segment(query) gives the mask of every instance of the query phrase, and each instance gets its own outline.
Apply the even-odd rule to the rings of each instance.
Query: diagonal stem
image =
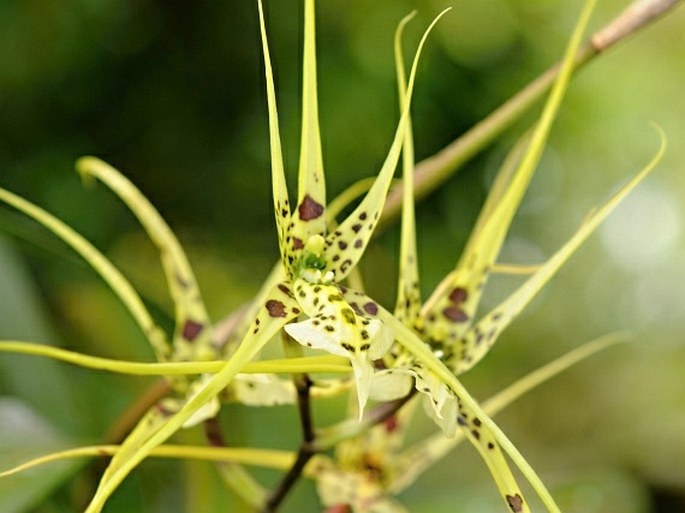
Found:
[[[467,162],[490,144],[542,98],[551,87],[560,71],[560,61],[544,72],[489,115],[457,139],[435,154],[418,163],[414,172],[414,182],[415,199],[422,199],[444,182]],[[599,56],[615,45],[641,30],[682,3],[683,0],[636,0],[610,22],[594,34],[578,51],[574,65],[574,71],[579,69]],[[379,223],[376,234],[398,217],[401,209],[402,199],[402,183],[396,183],[390,190]]]

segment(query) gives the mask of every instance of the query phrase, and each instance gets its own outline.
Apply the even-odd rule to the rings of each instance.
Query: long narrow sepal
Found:
[[[483,288],[489,274],[489,267],[495,262],[515,213],[526,191],[543,151],[554,120],[558,111],[570,80],[577,52],[596,0],[587,1],[568,44],[560,73],[544,107],[543,111],[531,135],[527,148],[511,179],[508,163],[501,170],[502,179],[492,191],[499,201],[487,203],[470,240],[454,271],[444,280],[426,302],[422,310],[421,326],[429,338],[440,341],[451,347],[471,324],[482,294]],[[514,148],[512,161],[518,161]],[[506,184],[506,189],[502,191],[502,183]]]
[[[431,372],[453,392],[457,399],[460,414],[468,424],[462,427],[478,432],[478,436],[473,435],[472,443],[476,441],[482,445],[477,449],[481,450],[483,443],[486,450],[492,450],[488,444],[492,444],[493,448],[499,446],[513,461],[530,483],[551,513],[560,513],[559,509],[551,495],[531,466],[501,430],[482,409],[461,383],[418,336],[386,310],[376,305],[376,317],[391,329],[397,341],[423,365],[427,370]],[[511,511],[525,511],[526,504],[519,489],[513,488],[502,491],[503,500],[510,505]],[[496,465],[498,474],[496,480],[511,474],[505,459],[492,458],[485,461],[489,465]],[[506,480],[510,486],[513,481]]]
[[[275,215],[282,261],[289,277],[293,276],[292,265],[299,249],[289,236],[291,217],[291,213],[283,160],[273,73],[267,37],[262,1],[258,0],[258,5],[261,37],[265,70],[270,140],[270,149],[272,180],[272,189]]]
[[[324,274],[332,272],[335,280],[339,282],[343,280],[360,259],[370,239],[384,205],[388,189],[398,162],[409,119],[409,112],[418,62],[428,35],[437,22],[449,9],[446,9],[436,17],[425,32],[420,42],[415,55],[411,70],[407,88],[406,102],[389,152],[378,176],[370,190],[359,205],[326,240],[326,249],[324,253],[325,265],[323,270]]]
[[[627,342],[627,334],[623,332],[618,332],[607,335],[586,343],[543,366],[531,372],[488,399],[482,402],[483,411],[489,416],[493,416],[532,390],[552,379],[569,368],[602,351],[619,343]],[[398,457],[394,458],[388,471],[389,479],[388,488],[391,493],[398,494],[412,484],[422,474],[445,456],[468,436],[466,430],[459,430],[451,437],[446,437],[440,433],[425,439],[402,452]]]
[[[165,361],[171,356],[171,349],[165,334],[156,324],[138,294],[130,283],[109,259],[105,256],[86,239],[62,221],[36,205],[0,187],[0,200],[12,206],[41,224],[62,240],[84,259],[102,278],[118,297],[129,311],[149,341],[159,361]]]
[[[129,208],[139,221],[152,241],[159,250],[169,292],[174,302],[176,326],[174,340],[174,358],[178,360],[193,360],[210,359],[215,356],[209,343],[211,328],[209,319],[193,272],[186,256],[177,238],[158,212],[147,199],[131,182],[112,166],[94,157],[83,157],[77,161],[76,168],[84,178],[95,177],[109,187]]]
[[[230,382],[261,350],[268,341],[290,320],[299,315],[300,311],[288,288],[284,285],[274,289],[260,311],[249,332],[234,354],[217,374],[209,379],[204,379],[187,400],[179,406],[178,411],[154,424],[152,428],[146,427],[141,423],[121,446],[126,449],[114,456],[102,478],[94,496],[85,513],[99,513],[107,500],[129,473],[143,460],[148,457],[153,449],[163,443],[190,420],[200,410],[207,407]]]
[[[401,360],[408,360],[406,365],[381,371],[386,379],[373,382],[375,391],[382,386],[390,387],[385,393],[395,394],[403,384],[402,376],[409,375],[414,378],[416,390],[427,397],[428,413],[448,436],[453,436],[457,423],[467,432],[468,439],[478,450],[489,469],[501,493],[503,499],[515,512],[528,512],[529,508],[505,458],[490,425],[482,420],[484,413],[460,383],[450,374],[450,380],[445,379],[445,367],[416,335],[398,319],[360,293],[348,290],[345,297],[358,308],[360,303],[365,310],[374,312],[372,316],[384,323],[393,331],[395,339],[407,349],[408,353],[396,361],[397,366]],[[418,352],[414,348],[421,348]]]
[[[324,235],[326,227],[325,209],[326,205],[326,194],[319,123],[316,66],[315,24],[315,0],[305,0],[305,7],[303,65],[302,122],[298,188],[298,205],[294,217],[290,236],[304,243],[313,235]]]
[[[403,190],[400,252],[399,277],[396,306],[394,312],[397,318],[406,323],[413,323],[418,317],[421,303],[416,245],[416,229],[414,205],[414,154],[413,133],[410,113],[409,113],[402,148]],[[406,76],[401,42],[403,31],[406,25],[414,16],[414,11],[401,20],[395,35],[395,57],[398,89],[400,104],[400,111],[404,111],[408,102]]]
[[[524,284],[470,329],[458,343],[458,350],[450,364],[455,374],[460,374],[470,369],[484,357],[495,342],[500,334],[520,313],[599,225],[642,180],[654,169],[661,159],[666,149],[665,136],[659,128],[660,146],[657,153],[647,165],[600,208],[596,209],[583,223],[576,233],[543,265],[524,282]]]

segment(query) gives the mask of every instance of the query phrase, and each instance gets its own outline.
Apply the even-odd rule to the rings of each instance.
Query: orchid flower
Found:
[[[145,458],[160,453],[164,443],[178,431],[215,417],[226,397],[257,406],[295,402],[295,386],[276,377],[274,373],[351,372],[356,392],[357,425],[362,426],[369,397],[380,402],[422,395],[428,413],[450,440],[467,438],[487,464],[508,510],[514,513],[531,511],[508,462],[512,460],[551,512],[560,511],[535,471],[489,416],[496,411],[480,406],[457,378],[485,356],[499,336],[616,205],[654,168],[664,149],[632,180],[591,215],[557,252],[533,271],[523,284],[491,312],[474,322],[483,288],[497,264],[498,253],[537,164],[568,83],[579,42],[595,2],[588,0],[566,51],[563,68],[530,138],[515,148],[499,174],[470,239],[456,266],[422,305],[420,295],[414,214],[413,143],[410,109],[419,58],[430,31],[445,12],[440,13],[423,33],[407,78],[401,50],[401,34],[411,15],[401,21],[395,40],[400,108],[400,118],[384,164],[363,198],[347,217],[331,227],[334,208],[327,204],[318,111],[314,0],[305,0],[302,125],[297,200],[291,204],[286,183],[274,82],[262,2],[257,0],[266,79],[273,201],[281,260],[229,343],[217,339],[188,260],[177,238],[148,200],[118,171],[94,157],[81,158],[76,167],[85,179],[97,178],[119,196],[134,213],[158,249],[174,307],[175,329],[170,338],[158,327],[130,283],[99,251],[65,224],[28,202],[0,188],[0,199],[41,222],[83,256],[119,296],[151,343],[159,364],[127,364],[13,343],[0,344],[0,350],[32,352],[113,371],[162,374],[169,380],[173,392],[148,411],[115,452],[85,513],[99,513],[122,481]],[[304,472],[315,479],[324,506],[350,506],[355,512],[398,513],[406,510],[391,496],[422,470],[421,461],[434,461],[442,451],[432,442],[409,453],[422,456],[412,467],[403,448],[403,432],[415,409],[410,403],[381,424],[337,446],[335,458],[319,457]],[[403,169],[403,215],[397,302],[393,313],[349,283],[379,221],[400,155]],[[254,361],[268,342],[280,333],[303,346],[331,354],[274,362]],[[255,507],[263,505],[266,491],[236,463],[221,467],[225,479]],[[346,381],[333,381],[333,392],[346,390]],[[345,431],[334,426],[327,430],[335,435]],[[410,469],[402,480],[402,469]]]
[[[495,479],[504,501],[513,513],[530,510],[501,450],[502,445],[509,453],[509,443],[454,377],[469,369],[484,357],[500,334],[630,190],[654,168],[664,149],[632,180],[602,207],[593,212],[563,247],[544,264],[536,267],[529,279],[505,301],[477,323],[473,322],[484,286],[493,268],[511,222],[539,160],[554,118],[570,78],[573,63],[583,30],[593,8],[593,2],[587,2],[567,50],[562,71],[551,94],[524,152],[519,143],[502,167],[457,267],[440,284],[425,304],[421,305],[414,214],[413,167],[413,139],[410,125],[403,141],[403,176],[402,231],[398,293],[394,316],[381,309],[377,312],[380,319],[393,329],[397,343],[384,359],[385,370],[374,374],[372,392],[373,399],[386,401],[406,396],[413,387],[426,398],[426,410],[441,428],[445,436],[453,439],[458,426],[483,457]],[[339,449],[349,454],[348,446],[358,445],[356,459],[351,463],[343,457],[337,472],[346,472],[364,485],[376,499],[371,501],[356,490],[342,500],[339,486],[327,485],[340,493],[332,494],[337,502],[351,504],[355,512],[377,511],[370,504],[384,504],[388,511],[398,511],[380,490],[390,485],[369,476],[369,461],[388,460],[373,467],[379,476],[392,467],[393,439],[400,437],[396,426],[406,426],[406,419],[394,419],[392,431],[380,425],[358,439],[341,443]],[[401,34],[411,15],[400,22],[395,41],[400,107],[404,110],[408,102],[406,81],[401,50]],[[510,453],[551,512],[559,510],[540,480],[518,454]],[[369,298],[358,292],[348,291],[345,296],[358,311],[358,304],[369,304]],[[446,371],[445,365],[453,372],[449,381],[440,375]],[[407,326],[403,331],[400,322]]]

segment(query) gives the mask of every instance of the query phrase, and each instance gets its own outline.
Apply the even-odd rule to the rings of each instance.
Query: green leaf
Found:
[[[21,401],[9,398],[0,398],[0,451],[3,470],[11,465],[29,460],[36,455],[57,450],[70,444],[69,440],[63,436],[50,424]],[[21,512],[28,511],[37,506],[56,488],[82,467],[82,463],[71,461],[39,469],[33,472],[0,478],[0,512]]]

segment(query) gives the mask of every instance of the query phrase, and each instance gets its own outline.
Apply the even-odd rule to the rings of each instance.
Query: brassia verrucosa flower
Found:
[[[561,70],[538,121],[514,148],[501,168],[460,259],[425,302],[421,302],[414,216],[413,139],[410,110],[419,57],[432,28],[447,11],[440,12],[422,36],[407,76],[401,48],[402,32],[412,15],[401,21],[395,39],[400,118],[388,154],[375,180],[327,206],[318,110],[314,0],[305,0],[301,148],[296,202],[291,202],[287,190],[272,68],[262,3],[258,0],[269,122],[273,200],[281,260],[228,335],[218,335],[207,313],[194,274],[178,240],[148,200],[118,171],[94,157],[80,158],[76,167],[85,179],[99,179],[125,202],[158,248],[174,309],[175,328],[170,338],[155,322],[134,288],[108,259],[70,227],[38,207],[1,188],[0,199],[40,222],[79,253],[102,277],[123,302],[149,340],[159,362],[146,364],[102,359],[18,341],[1,341],[0,349],[49,356],[81,365],[118,372],[165,375],[171,391],[148,410],[119,446],[68,451],[36,460],[31,464],[84,454],[113,454],[86,512],[99,512],[126,476],[145,458],[159,455],[216,459],[227,484],[254,507],[273,512],[278,506],[278,493],[269,495],[240,464],[247,463],[289,469],[294,479],[302,474],[315,480],[322,504],[331,508],[349,508],[356,512],[400,512],[406,510],[393,497],[461,440],[467,439],[478,451],[492,475],[508,512],[529,512],[529,505],[509,465],[514,463],[550,512],[560,509],[534,470],[490,417],[521,394],[588,355],[619,340],[620,336],[604,337],[546,366],[482,405],[471,396],[457,377],[481,361],[500,335],[600,223],[657,164],[665,145],[647,166],[600,207],[592,211],[562,247],[545,262],[530,269],[525,282],[493,310],[477,318],[479,303],[489,276],[498,269],[497,259],[510,225],[535,170],[571,76],[574,59],[595,1],[587,2],[568,45]],[[203,448],[162,445],[180,429],[211,421],[220,410],[222,401],[234,401],[253,406],[299,403],[305,427],[305,443],[296,456],[262,449],[214,447],[210,456]],[[403,172],[403,188],[400,265],[396,304],[392,312],[360,290],[357,265],[372,238],[400,159]],[[312,428],[308,412],[308,400],[350,392],[354,397],[347,420],[321,429]],[[420,399],[442,432],[411,447],[405,447],[404,434]],[[279,335],[286,345],[285,359],[260,360],[261,349]],[[338,221],[337,214],[358,199],[348,216]],[[334,456],[313,455],[335,447]],[[368,399],[381,403],[369,410]],[[277,375],[294,374],[294,381]]]

